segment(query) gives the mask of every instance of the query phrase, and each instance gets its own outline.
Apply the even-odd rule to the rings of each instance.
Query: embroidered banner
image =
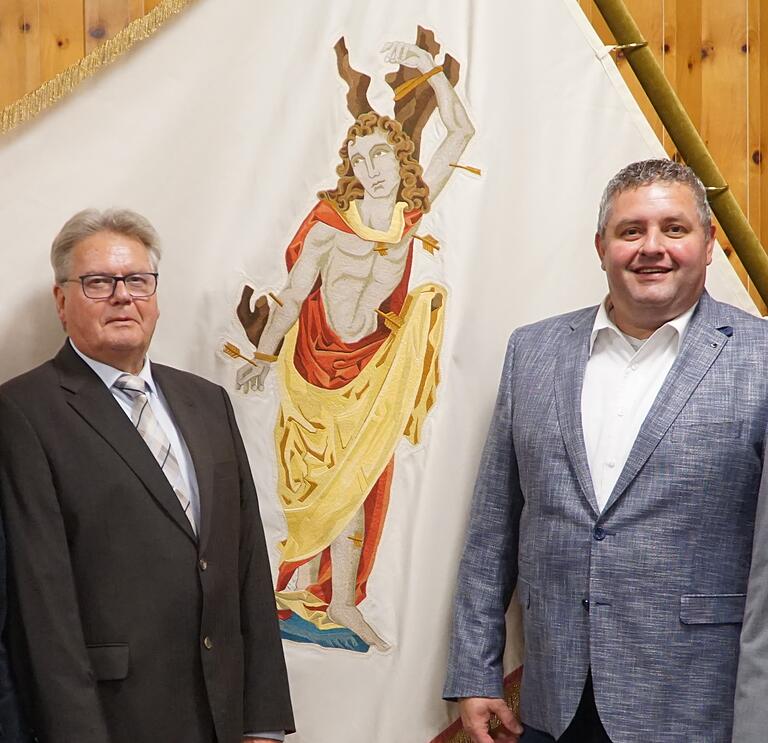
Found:
[[[8,378],[51,356],[62,340],[50,298],[49,244],[62,222],[83,206],[129,206],[149,216],[165,240],[159,293],[162,313],[151,358],[197,372],[222,384],[232,396],[257,483],[276,582],[276,599],[292,685],[300,743],[458,740],[456,708],[441,701],[453,589],[477,464],[493,402],[507,336],[521,324],[601,300],[606,287],[592,244],[599,194],[610,176],[630,160],[664,154],[574,0],[519,4],[452,0],[283,4],[233,0],[198,0],[160,31],[43,114],[0,138],[3,334],[0,379]],[[716,297],[755,309],[719,250],[707,284]],[[509,616],[508,693],[514,701],[522,654],[515,612]]]

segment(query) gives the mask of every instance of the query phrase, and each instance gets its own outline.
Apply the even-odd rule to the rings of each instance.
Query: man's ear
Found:
[[[596,232],[595,235],[594,242],[597,253],[600,259],[601,267],[605,272],[604,258],[605,250],[603,246],[601,237],[599,232]]]
[[[66,333],[66,316],[65,311],[66,295],[60,284],[54,284],[52,291],[56,307],[57,314],[60,320],[63,329]]]
[[[715,242],[716,229],[716,225],[712,224],[710,227],[710,231],[708,243],[706,247],[706,265],[710,265],[712,261],[713,257],[713,250]]]

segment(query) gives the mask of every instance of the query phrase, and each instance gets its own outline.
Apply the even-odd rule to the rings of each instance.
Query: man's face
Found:
[[[87,356],[120,369],[134,373],[140,370],[159,315],[156,295],[145,298],[131,298],[123,282],[117,282],[112,298],[105,299],[90,299],[85,296],[79,281],[53,286],[58,315],[64,328],[77,348]],[[77,280],[80,275],[99,274],[124,276],[128,274],[153,271],[148,251],[142,243],[132,238],[110,232],[101,232],[87,238],[76,245],[69,256],[68,278]]]
[[[374,198],[382,198],[387,197],[397,190],[400,184],[400,165],[392,146],[387,140],[386,134],[382,130],[377,130],[371,134],[359,136],[350,144],[348,150],[353,172],[363,187],[367,195]]]
[[[711,261],[714,241],[714,226],[707,235],[700,223],[693,191],[684,184],[659,182],[620,193],[614,200],[604,236],[596,235],[595,244],[606,274],[615,315],[614,320],[619,327],[638,328],[651,331],[685,311],[697,301],[703,290],[706,270]]]

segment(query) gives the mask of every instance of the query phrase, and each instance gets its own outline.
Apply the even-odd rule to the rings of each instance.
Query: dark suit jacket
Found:
[[[191,374],[153,364],[153,375],[167,400],[192,456],[199,486],[201,509],[200,539],[196,539],[172,489],[143,440],[108,389],[67,343],[54,359],[0,387],[0,494],[7,524],[12,604],[9,620],[9,646],[20,673],[20,693],[37,738],[44,743],[157,743],[164,741],[239,743],[243,731],[293,730],[289,691],[277,624],[270,571],[252,476],[230,403],[223,389]]]
[[[7,654],[4,644],[0,642],[0,743],[20,743],[28,740],[26,733],[26,727],[22,723],[16,695],[14,688]],[[6,548],[4,532],[0,524],[0,633],[5,626],[6,610],[6,567],[5,554]]]

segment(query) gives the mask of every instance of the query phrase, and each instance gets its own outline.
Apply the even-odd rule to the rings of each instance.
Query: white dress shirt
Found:
[[[157,420],[167,437],[178,462],[185,493],[189,498],[195,521],[200,532],[200,504],[198,484],[190,453],[182,436],[173,419],[170,408],[160,389],[153,381],[150,362],[147,356],[139,376],[147,383],[149,403]],[[73,349],[104,383],[127,416],[131,419],[131,403],[114,386],[115,381],[125,372],[93,359],[83,354],[70,339],[70,343]],[[284,740],[284,733],[277,731],[262,733],[245,733],[243,737],[252,738],[262,738],[280,741]]]
[[[605,301],[600,305],[594,324],[590,341],[590,355],[586,366],[581,398],[582,425],[588,461],[595,494],[600,511],[604,508],[623,469],[641,426],[678,354],[681,342],[696,305],[659,328],[646,340],[638,339],[626,335],[610,320]]]

